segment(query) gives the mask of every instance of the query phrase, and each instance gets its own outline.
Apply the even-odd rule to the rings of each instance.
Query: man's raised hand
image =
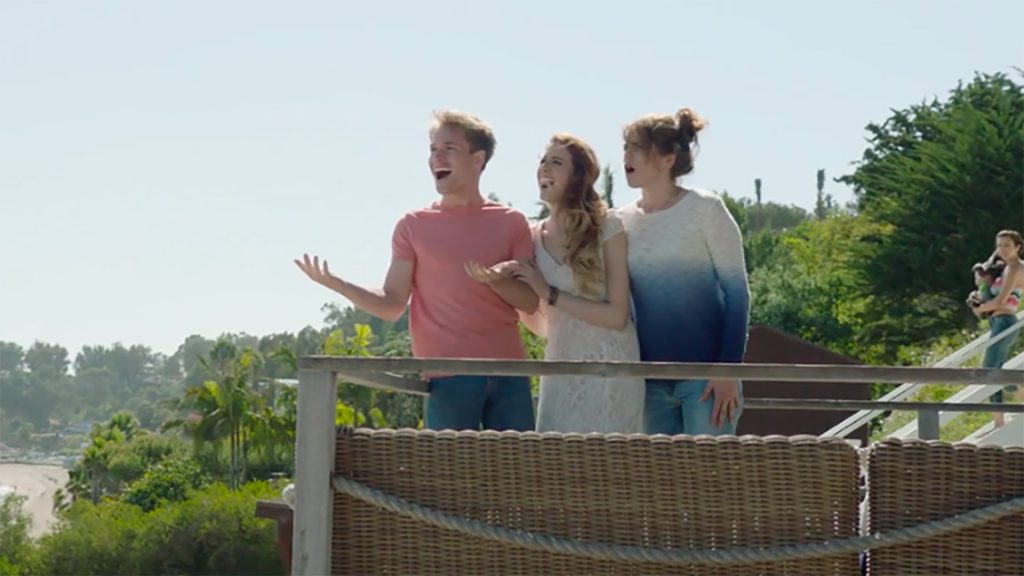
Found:
[[[304,254],[302,260],[294,260],[295,264],[312,280],[317,283],[334,290],[338,290],[343,283],[341,279],[331,274],[326,259],[321,263],[316,255],[311,260],[309,254]]]

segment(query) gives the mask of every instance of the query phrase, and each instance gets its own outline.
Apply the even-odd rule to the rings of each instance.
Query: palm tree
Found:
[[[387,426],[380,411],[376,408],[377,392],[371,388],[344,382],[339,382],[339,399],[341,400],[339,410],[354,410],[353,424],[374,427],[382,427]],[[346,337],[340,329],[333,330],[326,338],[322,350],[322,354],[336,356],[370,356],[369,348],[374,338],[373,332],[369,325],[355,324],[353,336]]]
[[[109,481],[110,452],[106,448],[107,440],[101,437],[94,437],[93,442],[83,453],[81,461],[81,467],[84,471],[87,479],[90,492],[90,498],[93,504],[98,504],[100,499],[104,492],[104,487]]]
[[[229,341],[222,339],[216,343],[208,358],[199,361],[213,378],[205,381],[202,385],[190,387],[178,407],[189,412],[188,417],[172,420],[164,425],[164,429],[179,428],[192,438],[197,452],[205,445],[211,445],[218,453],[226,439],[229,445],[229,468],[230,486],[237,489],[244,479],[247,450],[247,439],[258,418],[250,411],[253,400],[249,385],[254,379],[263,360],[255,350],[247,349],[239,355],[237,347]]]
[[[122,411],[114,414],[105,425],[105,430],[110,431],[119,430],[123,436],[125,440],[130,440],[138,433],[139,427],[139,421],[129,412]]]
[[[268,462],[287,462],[293,454],[297,416],[297,391],[295,387],[286,386],[273,382],[265,383],[266,395],[253,396],[253,404],[250,408],[251,419],[251,443],[259,448]]]
[[[824,168],[817,171],[817,192],[815,210],[815,217],[820,220],[825,218],[828,212],[826,199],[824,194],[825,172]]]

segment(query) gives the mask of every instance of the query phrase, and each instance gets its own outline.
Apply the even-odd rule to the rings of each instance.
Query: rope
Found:
[[[341,476],[333,478],[334,488],[340,492],[389,511],[442,528],[456,531],[472,537],[482,538],[534,550],[583,556],[594,560],[703,565],[734,565],[803,560],[844,554],[904,544],[968,528],[1013,514],[1024,512],[1024,496],[943,519],[881,533],[838,540],[767,548],[730,548],[718,550],[664,549],[651,549],[641,547],[580,542],[497,526],[454,516],[401,499]]]

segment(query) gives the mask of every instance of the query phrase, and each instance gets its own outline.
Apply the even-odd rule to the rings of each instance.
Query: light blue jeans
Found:
[[[647,380],[644,420],[645,433],[676,435],[682,434],[697,435],[734,435],[743,408],[734,413],[731,423],[723,417],[723,425],[717,428],[712,424],[711,419],[714,403],[713,397],[702,402],[700,399],[707,384],[707,380],[685,380],[681,381]],[[742,402],[742,383],[740,389],[740,398]]]
[[[1007,361],[1010,350],[1020,333],[1018,328],[1015,332],[994,345],[986,348],[981,367],[999,369]],[[990,338],[994,338],[1014,325],[1016,321],[1016,316],[1008,314],[1002,314],[989,317],[990,331]],[[990,403],[1004,403],[1004,392],[1013,395],[1018,387],[1009,385],[990,396]]]
[[[430,379],[429,395],[426,404],[425,427],[434,430],[479,430],[482,424],[484,429],[497,430],[533,431],[535,422],[529,377],[452,376]]]

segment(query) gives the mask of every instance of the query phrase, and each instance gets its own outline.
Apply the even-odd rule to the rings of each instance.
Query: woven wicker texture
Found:
[[[869,456],[869,528],[872,532],[885,531],[940,519],[1024,495],[1024,449],[937,442],[887,440],[873,446]],[[1024,515],[1017,514],[972,528],[910,544],[870,551],[868,564],[871,575],[1024,574]]]
[[[336,473],[387,493],[450,514],[516,529],[584,542],[660,548],[719,549],[733,547],[769,547],[846,538],[857,535],[858,462],[855,450],[840,440],[821,440],[815,437],[669,437],[578,435],[524,433],[342,430],[337,439]],[[572,555],[532,551],[437,528],[379,509],[342,494],[334,494],[332,567],[335,574],[367,575],[516,574],[526,575],[781,574],[859,574],[857,554],[773,564],[694,567],[592,560]]]

